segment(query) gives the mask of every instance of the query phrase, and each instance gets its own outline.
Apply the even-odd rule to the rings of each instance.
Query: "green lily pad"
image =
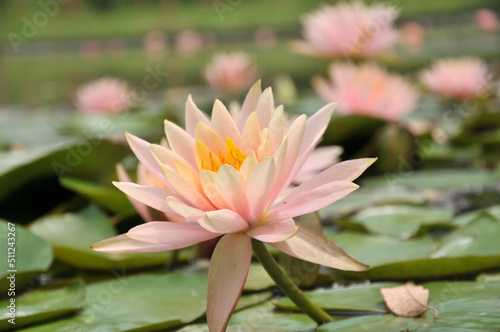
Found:
[[[304,293],[311,301],[325,310],[330,311],[356,311],[379,312],[386,312],[385,305],[380,290],[381,287],[394,287],[400,285],[397,283],[379,283],[370,285],[354,285],[346,287],[342,287],[327,289],[319,289],[309,292]],[[284,298],[273,302],[278,308],[288,310],[301,310],[288,298]]]
[[[495,245],[500,237],[500,220],[488,214],[484,213],[466,226],[461,230],[453,232],[446,236],[437,248],[431,255],[432,258],[449,257],[480,256],[496,256],[499,261],[498,265],[500,266],[500,246]]]
[[[244,286],[244,291],[250,292],[263,290],[268,289],[276,285],[274,282],[266,271],[261,264],[255,264],[251,263],[247,279]]]
[[[500,247],[495,245],[500,237],[500,220],[489,215],[483,214],[464,228],[455,230],[443,237],[440,244],[434,248],[431,240],[427,238],[398,242],[387,243],[384,247],[382,239],[374,236],[351,233],[342,233],[328,236],[342,247],[349,253],[367,264],[372,265],[369,269],[363,272],[335,271],[341,275],[354,279],[385,280],[403,280],[421,278],[441,277],[475,272],[500,267]]]
[[[124,157],[129,151],[125,145],[113,143],[104,139],[82,140],[74,138],[24,150],[0,153],[0,193],[0,200],[7,196],[12,191],[28,183],[34,179],[46,176],[62,176],[70,174],[74,176],[81,176],[85,178],[102,178],[114,172],[114,165]]]
[[[0,263],[0,290],[4,295],[9,288],[10,280],[6,278],[15,273],[15,288],[18,291],[25,286],[39,273],[48,270],[53,260],[53,254],[50,245],[40,238],[19,225],[15,224],[15,232],[11,231],[14,224],[0,219],[0,249],[3,254]],[[14,242],[8,239],[15,239]],[[13,246],[8,244],[13,242]]]
[[[409,260],[428,257],[432,251],[433,243],[431,238],[427,236],[421,238],[403,241],[388,236],[378,235],[374,235],[352,232],[342,232],[340,233],[327,236],[353,256],[365,263],[369,265],[371,270],[380,266],[397,263],[404,263]]]
[[[319,213],[322,219],[326,219],[333,216],[340,216],[347,215],[370,206],[379,206],[389,204],[410,204],[414,205],[426,203],[427,198],[423,192],[406,190],[405,189],[391,190],[391,188],[374,188],[372,187],[368,188],[362,187],[338,201],[320,210]]]
[[[453,223],[456,225],[463,227],[467,225],[471,222],[473,221],[483,214],[486,213],[500,220],[500,205],[496,205],[483,209],[464,213],[454,218]]]
[[[451,228],[455,226],[450,223],[452,218],[452,211],[444,209],[440,209],[420,206],[411,206],[400,205],[396,206],[390,206],[374,207],[366,209],[347,219],[346,225],[359,225],[371,233],[388,235],[402,239],[407,239],[414,236],[418,233],[425,229],[438,226]]]
[[[497,331],[500,324],[500,300],[498,296],[500,292],[500,283],[456,282],[435,282],[422,285],[429,290],[429,300],[428,305],[436,308],[439,312],[438,318],[434,321],[434,314],[431,310],[426,312],[419,318],[407,318],[390,315],[382,315],[364,316],[346,319],[326,324],[318,328],[317,332],[338,331],[346,332],[373,331],[404,331],[409,330],[418,332],[425,331]]]
[[[493,282],[500,283],[500,272],[496,273],[483,273],[477,276],[476,281],[481,282]]]
[[[82,281],[77,281],[63,288],[47,291],[31,291],[16,298],[15,305],[16,310],[15,325],[8,321],[11,317],[7,311],[0,316],[0,330],[5,331],[45,321],[66,315],[81,308],[83,306],[85,298],[85,286]],[[3,309],[11,304],[9,300],[0,301],[0,305]]]
[[[60,180],[61,185],[64,187],[74,191],[107,209],[112,212],[116,213],[120,213],[124,211],[134,209],[124,194],[117,189],[105,186],[95,183],[74,178],[66,177],[62,177]]]
[[[236,332],[240,331],[257,332],[263,331],[270,332],[293,331],[312,331],[317,325],[313,320],[304,314],[292,313],[282,313],[273,311],[274,307],[270,300],[264,304],[252,307],[233,314],[229,322],[227,332]],[[209,331],[206,324],[196,324],[187,326],[179,330],[179,332]]]
[[[204,276],[173,274],[158,275],[148,274],[116,279],[97,283],[87,286],[87,294],[84,308],[75,316],[26,329],[25,332],[55,332],[78,331],[161,331],[188,323],[204,315],[206,307],[207,287],[208,278]]]
[[[430,188],[438,190],[447,190],[468,191],[479,188],[488,187],[500,181],[500,170],[475,169],[469,168],[467,169],[450,169],[428,170],[423,170],[415,172],[403,172],[387,174],[383,176],[375,177],[367,179],[362,182],[362,186],[377,187],[404,187],[412,189],[426,189]]]
[[[55,257],[59,260],[63,262],[82,269],[106,270],[122,268],[141,268],[166,264],[170,259],[172,253],[168,252],[139,254],[116,254],[96,252],[90,249],[91,245],[101,240],[118,235],[106,216],[96,207],[91,205],[78,213],[68,213],[61,215],[53,215],[39,219],[30,225],[30,230],[48,242],[53,248]]]

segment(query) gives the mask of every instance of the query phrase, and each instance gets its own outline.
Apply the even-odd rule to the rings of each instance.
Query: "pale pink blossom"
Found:
[[[444,58],[435,61],[430,68],[421,72],[420,76],[420,80],[428,90],[445,98],[453,98],[461,100],[465,100],[475,98],[483,98],[491,88],[491,78],[486,63],[480,59],[469,57],[463,57],[461,58]]]
[[[398,121],[405,115],[415,109],[419,94],[417,90],[406,79],[399,75],[389,73],[372,63],[368,63],[357,66],[353,64],[332,64],[329,69],[329,80],[315,76],[312,83],[315,90],[325,101],[339,101],[339,111],[346,114],[356,114],[374,117],[383,119],[387,121]]]
[[[256,67],[249,56],[245,53],[241,52],[235,52],[233,53],[222,53],[214,55],[211,61],[204,70],[203,77],[214,90],[232,94],[240,93],[249,88],[255,80],[257,75],[256,71]]]
[[[181,248],[221,236],[210,262],[207,310],[207,319],[210,331],[224,331],[240,295],[247,276],[252,255],[252,238],[269,244],[289,255],[334,268],[356,271],[366,270],[367,266],[350,256],[324,235],[309,228],[295,223],[293,218],[323,208],[350,193],[358,187],[352,182],[375,160],[359,159],[337,163],[291,190],[286,190],[314,149],[326,129],[334,108],[333,103],[325,106],[309,119],[304,115],[298,117],[287,128],[283,106],[276,108],[270,87],[262,92],[258,81],[249,92],[242,106],[238,121],[234,121],[224,105],[219,100],[215,101],[210,119],[201,112],[189,96],[186,105],[186,130],[169,121],[165,121],[165,130],[169,147],[152,144],[132,135],[127,135],[130,146],[142,164],[166,187],[141,185],[129,182],[118,182],[114,184],[129,196],[155,209],[180,218],[182,222],[153,221],[132,228],[128,233],[99,242],[92,248],[98,251],[123,253],[163,251]]]
[[[474,17],[477,25],[479,28],[487,32],[492,32],[498,30],[499,26],[500,25],[499,20],[495,12],[492,11],[487,9],[479,9],[481,10],[477,10]]]
[[[304,16],[302,20],[304,38],[307,42],[299,42],[295,44],[295,48],[299,52],[315,56],[332,58],[333,57],[366,57],[386,51],[393,45],[397,38],[397,32],[394,26],[394,22],[398,15],[397,11],[394,7],[381,4],[366,5],[361,0],[351,2],[340,2],[333,6],[329,5],[324,5],[317,10]]]
[[[128,109],[128,105],[131,95],[130,91],[126,83],[117,79],[109,77],[105,77],[89,83],[79,88],[76,94],[76,107],[83,112],[94,113],[118,113]]]
[[[200,50],[203,47],[204,41],[202,34],[194,30],[187,29],[179,32],[175,39],[175,45],[178,52],[190,54]]]
[[[414,52],[419,50],[422,45],[424,41],[425,32],[423,27],[419,24],[414,22],[410,22],[405,24],[400,28],[401,34],[401,38],[403,42],[410,50]]]

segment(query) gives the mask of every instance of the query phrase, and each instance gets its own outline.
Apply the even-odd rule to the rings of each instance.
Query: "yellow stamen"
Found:
[[[209,170],[215,172],[219,169],[222,164],[227,164],[232,166],[238,170],[240,170],[240,168],[247,156],[243,153],[229,137],[226,138],[226,154],[225,156],[220,148],[218,152],[218,158],[202,141],[197,141],[195,146],[196,160],[199,168]]]

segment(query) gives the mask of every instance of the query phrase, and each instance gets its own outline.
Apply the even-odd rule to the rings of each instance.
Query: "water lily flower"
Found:
[[[477,10],[474,16],[477,26],[484,31],[489,32],[493,32],[499,29],[500,23],[498,18],[495,12],[491,10],[487,9],[480,9],[478,10]]]
[[[422,71],[420,75],[420,80],[427,89],[445,98],[455,98],[461,100],[466,100],[476,98],[483,98],[491,89],[491,77],[489,74],[488,68],[485,62],[478,58],[465,57],[459,58],[445,58],[437,60],[432,64],[431,68]]]
[[[296,224],[292,218],[321,209],[347,195],[358,187],[353,182],[375,159],[358,159],[337,163],[290,190],[286,190],[316,146],[327,126],[335,105],[330,103],[308,119],[304,114],[298,117],[287,128],[283,106],[275,107],[271,88],[261,91],[259,81],[251,89],[244,101],[238,120],[234,121],[225,106],[219,100],[215,101],[210,119],[200,111],[189,96],[186,105],[186,130],[169,121],[164,121],[168,147],[149,143],[128,133],[128,142],[139,160],[165,187],[144,185],[128,182],[115,182],[115,186],[134,199],[167,214],[180,218],[181,222],[151,221],[133,228],[126,233],[97,243],[92,248],[97,251],[123,253],[164,251],[187,247],[203,241],[223,236],[216,246],[210,263],[207,311],[207,320],[210,331],[224,331],[240,295],[247,276],[252,255],[252,239],[264,242],[292,256],[334,268],[355,271],[365,270],[367,266],[349,255],[324,235],[305,226]]]
[[[240,93],[250,87],[255,80],[257,75],[256,68],[251,59],[246,53],[240,52],[235,52],[233,53],[223,53],[215,54],[211,61],[204,70],[203,77],[214,90],[230,94],[235,94]]]
[[[400,33],[402,41],[407,47],[410,51],[414,52],[418,51],[421,47],[424,41],[425,33],[423,26],[418,23],[414,22],[409,22],[402,25],[400,29]]]
[[[398,33],[394,26],[394,22],[398,15],[397,11],[394,7],[381,4],[366,5],[363,1],[355,1],[351,2],[340,2],[333,6],[329,5],[324,5],[317,10],[304,16],[302,20],[305,42],[294,43],[296,51],[312,56],[332,58],[341,57],[368,57],[387,50],[397,41]]]
[[[125,82],[111,77],[105,77],[89,83],[79,88],[76,94],[76,107],[83,112],[92,113],[118,113],[127,110],[131,95],[130,90]]]
[[[397,121],[415,108],[419,95],[417,89],[412,86],[406,79],[399,75],[389,73],[372,63],[366,63],[359,66],[352,64],[332,64],[329,68],[329,80],[319,77],[315,77],[312,82],[313,87],[318,94],[326,101],[339,101],[339,111],[348,114],[359,114],[383,119],[387,121]]]

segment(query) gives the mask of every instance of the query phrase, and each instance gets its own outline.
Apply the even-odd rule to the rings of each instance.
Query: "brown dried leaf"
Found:
[[[430,309],[434,311],[436,315],[434,319],[437,319],[438,313],[436,309],[428,306],[427,304],[429,296],[429,290],[424,288],[421,286],[416,286],[412,283],[408,283],[404,285],[390,288],[381,288],[380,290],[383,297],[389,310],[396,315],[406,317],[417,317],[423,314],[426,310]]]

